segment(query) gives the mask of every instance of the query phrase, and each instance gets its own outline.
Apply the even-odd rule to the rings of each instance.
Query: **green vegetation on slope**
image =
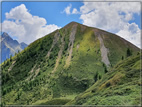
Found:
[[[102,79],[98,81],[88,89],[84,92],[79,95],[73,100],[66,104],[69,105],[128,105],[140,105],[141,87],[140,72],[141,70],[140,65],[140,55],[138,55],[136,56],[129,57],[123,61],[120,62],[106,74],[104,75]]]
[[[98,39],[97,34],[94,34],[94,28],[92,28],[73,22],[58,30],[44,37],[37,40],[31,44],[21,52],[17,54],[13,57],[4,62],[1,66],[2,68],[2,104],[10,105],[11,104],[27,105],[46,104],[50,104],[56,100],[58,105],[61,100],[63,102],[59,104],[64,104],[68,101],[73,100],[75,97],[89,88],[95,83],[97,84],[104,75],[111,67],[107,68],[105,64],[102,61],[100,47],[100,43]],[[114,50],[113,43],[106,42],[107,40],[112,41],[116,37],[107,32],[101,35],[103,39],[105,46],[109,49],[109,53],[112,57],[108,56],[110,61],[113,66],[119,61],[122,60],[123,55],[125,60],[128,48],[131,49],[132,55],[135,55],[139,49],[128,43],[125,46],[123,42],[127,42],[118,38],[118,44]],[[98,30],[100,34],[105,31]],[[107,39],[106,39],[104,35],[107,35]],[[119,47],[119,43],[121,43],[121,47]],[[116,49],[119,48],[119,51]]]

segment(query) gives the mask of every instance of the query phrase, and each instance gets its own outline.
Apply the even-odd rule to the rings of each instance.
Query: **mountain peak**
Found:
[[[22,49],[23,49],[28,46],[26,43],[22,42],[21,41],[20,45]]]
[[[64,26],[66,28],[70,27],[74,25],[83,25],[77,22],[73,21]]]
[[[10,55],[14,55],[17,51],[18,52],[19,49],[20,51],[24,49],[26,46],[27,48],[27,44],[23,43],[18,44],[20,43],[16,40],[12,40],[14,39],[12,38],[7,34],[9,33],[3,32],[2,36],[1,34],[2,40],[1,38],[2,48],[2,62],[6,59],[10,57]]]
[[[3,35],[8,36],[9,36],[8,33],[4,32],[3,31]]]
[[[74,25],[75,24],[85,26],[85,25],[79,23],[74,21],[73,21],[68,24],[70,24]]]
[[[9,33],[3,32],[2,36],[3,38],[6,37],[11,37],[7,34]]]
[[[74,23],[79,24],[77,22],[73,21],[69,23],[76,24]]]

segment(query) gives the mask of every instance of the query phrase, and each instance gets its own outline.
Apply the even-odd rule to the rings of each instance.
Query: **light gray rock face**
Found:
[[[101,52],[102,62],[106,64],[107,68],[110,64],[110,62],[108,56],[108,52],[109,52],[107,48],[105,46],[102,38],[101,35],[98,35],[98,38],[100,42],[100,48]]]

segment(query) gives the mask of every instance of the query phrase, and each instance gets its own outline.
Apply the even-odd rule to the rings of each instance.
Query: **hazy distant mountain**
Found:
[[[51,33],[37,40],[32,43],[26,48],[15,56],[9,59],[2,64],[2,104],[11,105],[66,105],[64,104],[71,105],[136,105],[140,104],[140,89],[141,85],[140,78],[140,56],[139,51],[141,50],[129,42],[118,36],[114,34],[95,28],[86,26],[75,22],[71,22],[66,26]]]
[[[23,42],[21,43],[20,44],[21,49],[25,49],[23,48],[27,47],[27,44]]]
[[[13,40],[8,34],[4,32],[1,36],[1,49],[2,53],[1,51],[2,57],[1,56],[2,60],[1,59],[2,62],[8,58],[10,58],[10,54],[11,55],[13,56],[17,51],[18,53],[18,49],[20,51],[24,49],[26,46],[27,48],[27,44],[23,43],[24,42],[20,43],[16,40]]]

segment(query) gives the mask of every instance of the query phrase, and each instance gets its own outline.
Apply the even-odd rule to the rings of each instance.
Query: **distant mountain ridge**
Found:
[[[28,45],[23,42],[21,43],[20,44],[17,40],[13,40],[5,31],[1,36],[1,42],[0,40],[1,44],[1,52],[2,56],[1,54],[2,58],[1,56],[2,59],[1,60],[2,62],[8,58],[10,58],[10,55],[15,56],[13,55],[19,51],[23,50],[24,48],[28,46]]]

